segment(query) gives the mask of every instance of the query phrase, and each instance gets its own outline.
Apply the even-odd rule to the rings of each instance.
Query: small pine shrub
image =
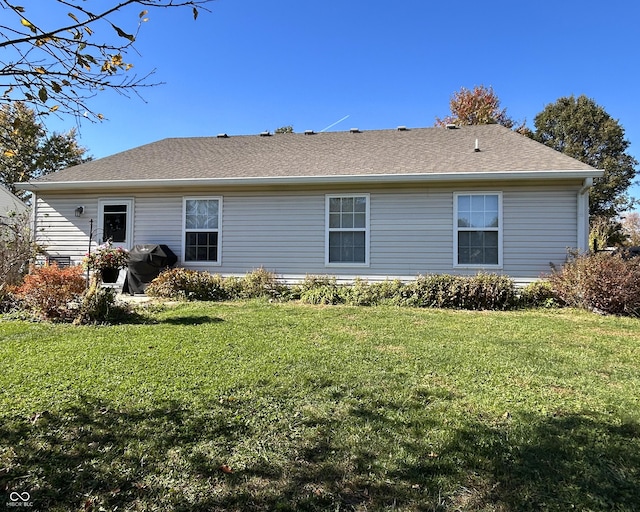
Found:
[[[82,267],[76,266],[60,268],[56,264],[39,267],[31,267],[30,272],[24,279],[23,283],[17,290],[16,294],[23,302],[24,306],[43,318],[47,320],[58,320],[65,321],[73,319],[77,311],[73,303],[78,301],[85,289],[85,280]]]
[[[555,271],[548,277],[554,291],[564,305],[598,311],[609,314],[631,316],[640,316],[640,258],[625,259],[621,254],[596,253],[583,255],[572,255],[571,259],[560,269]]]

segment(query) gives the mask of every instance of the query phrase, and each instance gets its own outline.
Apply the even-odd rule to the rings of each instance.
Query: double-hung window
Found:
[[[184,262],[200,262],[210,264],[220,264],[220,225],[222,202],[221,198],[208,198],[185,198],[183,207],[184,215],[183,221],[184,227]]]
[[[487,267],[498,267],[502,265],[502,198],[501,193],[455,193],[454,198],[454,266]]]
[[[361,194],[357,195],[326,195],[326,264],[331,265],[344,265],[365,266],[369,264],[369,194]]]

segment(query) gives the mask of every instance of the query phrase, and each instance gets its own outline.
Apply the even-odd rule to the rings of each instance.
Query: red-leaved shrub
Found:
[[[68,320],[73,318],[75,310],[69,306],[72,301],[79,299],[85,289],[85,280],[82,267],[78,266],[60,268],[56,264],[39,267],[32,267],[29,274],[25,276],[23,284],[17,290],[17,296],[22,299],[24,305],[45,319],[50,320]]]
[[[621,254],[596,253],[585,255],[576,255],[560,269],[549,276],[549,280],[554,291],[562,302],[567,306],[584,308],[610,314],[632,316],[640,316],[640,258],[625,259]]]

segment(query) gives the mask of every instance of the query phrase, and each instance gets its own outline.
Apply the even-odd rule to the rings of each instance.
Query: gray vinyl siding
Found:
[[[243,274],[261,266],[289,279],[301,278],[308,274],[328,274],[347,279],[359,276],[374,279],[396,278],[411,279],[419,274],[438,273],[475,274],[479,269],[453,268],[453,194],[457,191],[501,191],[503,198],[503,268],[486,270],[505,273],[521,281],[531,280],[548,271],[550,261],[559,266],[566,259],[567,249],[577,246],[577,184],[500,186],[494,183],[488,186],[367,188],[245,191],[240,190],[180,191],[169,193],[132,193],[125,196],[134,198],[134,244],[165,243],[182,259],[182,221],[183,197],[222,197],[220,263],[214,266],[193,265],[189,267],[225,274]],[[370,194],[370,254],[368,266],[337,267],[325,265],[325,194]],[[69,255],[78,263],[87,250],[89,218],[96,220],[99,198],[125,197],[121,194],[100,194],[68,196],[49,194],[37,198],[37,238],[47,245],[51,254]],[[77,205],[85,205],[85,213],[79,219],[73,215]]]

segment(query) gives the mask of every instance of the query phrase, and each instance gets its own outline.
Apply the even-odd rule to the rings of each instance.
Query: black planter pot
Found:
[[[116,268],[105,268],[100,270],[102,281],[105,283],[116,283],[119,275],[120,269]]]

